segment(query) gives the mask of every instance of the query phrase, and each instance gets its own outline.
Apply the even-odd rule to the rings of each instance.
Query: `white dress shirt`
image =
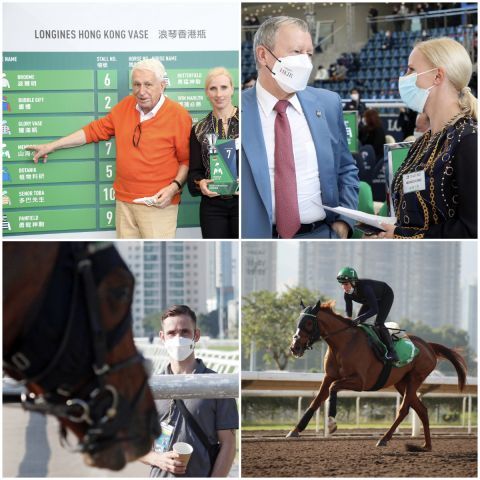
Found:
[[[163,104],[165,100],[165,96],[162,94],[159,100],[152,110],[149,112],[145,114],[138,104],[136,104],[136,108],[140,113],[140,123],[141,123],[154,117],[157,113]]]
[[[300,103],[298,98],[295,94],[289,100],[290,104],[286,111],[292,134],[292,142],[296,173],[297,193],[301,224],[308,224],[325,219],[326,215],[322,205],[317,157],[311,133]],[[263,134],[268,160],[272,198],[272,215],[273,223],[276,224],[275,208],[274,159],[275,137],[274,126],[277,113],[274,109],[278,99],[272,95],[262,87],[258,80],[256,86],[256,91]]]

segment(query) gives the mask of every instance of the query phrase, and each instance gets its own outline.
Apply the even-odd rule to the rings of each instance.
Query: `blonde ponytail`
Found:
[[[478,102],[475,96],[471,93],[471,89],[468,87],[463,87],[460,92],[459,97],[459,103],[462,113],[473,118],[476,122],[477,118],[477,111],[478,107],[477,102]]]

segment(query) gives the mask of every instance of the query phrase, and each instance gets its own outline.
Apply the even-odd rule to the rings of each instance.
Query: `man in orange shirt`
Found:
[[[118,238],[174,238],[176,229],[181,189],[187,177],[189,160],[189,140],[192,121],[186,109],[163,95],[166,85],[166,72],[161,62],[155,59],[146,59],[135,64],[132,70],[132,94],[115,105],[107,116],[94,121],[72,134],[49,143],[26,147],[35,152],[33,159],[36,164],[41,157],[45,163],[49,153],[59,149],[80,146],[86,143],[103,141],[115,136],[116,142],[116,177],[114,183],[116,198],[116,226]],[[141,203],[134,203],[134,199],[152,197],[155,203],[151,206]]]

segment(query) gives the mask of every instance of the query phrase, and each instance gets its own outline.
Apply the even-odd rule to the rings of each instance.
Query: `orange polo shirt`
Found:
[[[187,110],[179,104],[167,98],[155,116],[141,123],[141,134],[137,148],[133,144],[133,137],[135,129],[140,123],[140,114],[136,109],[136,100],[134,96],[130,95],[114,106],[108,115],[92,122],[83,128],[86,136],[87,143],[107,140],[115,135],[116,149],[116,177],[113,185],[117,199],[126,202],[132,203],[135,198],[154,195],[162,188],[172,183],[177,174],[179,165],[189,165],[189,140],[192,122],[191,118]],[[172,204],[178,204],[181,196],[177,193],[172,200]]]

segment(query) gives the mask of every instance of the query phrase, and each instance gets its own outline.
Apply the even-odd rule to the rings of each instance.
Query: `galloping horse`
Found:
[[[86,463],[96,467],[118,470],[149,451],[153,441],[161,432],[157,413],[143,364],[144,360],[135,347],[132,336],[130,311],[134,285],[133,277],[113,246],[83,242],[3,242],[3,348],[4,370],[9,376],[26,384],[28,393],[22,395],[22,404],[26,410],[55,415],[61,422],[61,443],[68,446],[67,429],[77,435],[79,443],[73,450],[84,453]]]
[[[368,343],[367,337],[364,331],[352,325],[351,321],[333,312],[333,302],[321,305],[319,301],[315,306],[305,308],[301,314],[290,348],[291,352],[297,357],[301,357],[306,349],[310,349],[313,343],[322,339],[329,345],[325,358],[325,376],[318,393],[307,409],[299,423],[286,437],[297,437],[307,426],[314,413],[329,396],[330,401],[329,412],[329,430],[332,434],[336,429],[335,421],[337,393],[341,390],[366,391],[377,389],[377,381],[383,368],[382,362],[376,357]],[[403,397],[400,408],[394,423],[378,442],[376,446],[386,446],[398,426],[403,420],[411,407],[416,411],[423,424],[425,443],[419,451],[430,451],[432,448],[427,408],[417,396],[416,391],[436,366],[438,356],[448,360],[454,365],[457,374],[459,390],[463,390],[466,379],[466,363],[458,353],[442,345],[427,342],[417,337],[409,335],[410,339],[420,351],[411,363],[399,368],[392,368],[383,386],[387,387],[393,385]],[[418,450],[414,445],[407,445],[408,450]]]

